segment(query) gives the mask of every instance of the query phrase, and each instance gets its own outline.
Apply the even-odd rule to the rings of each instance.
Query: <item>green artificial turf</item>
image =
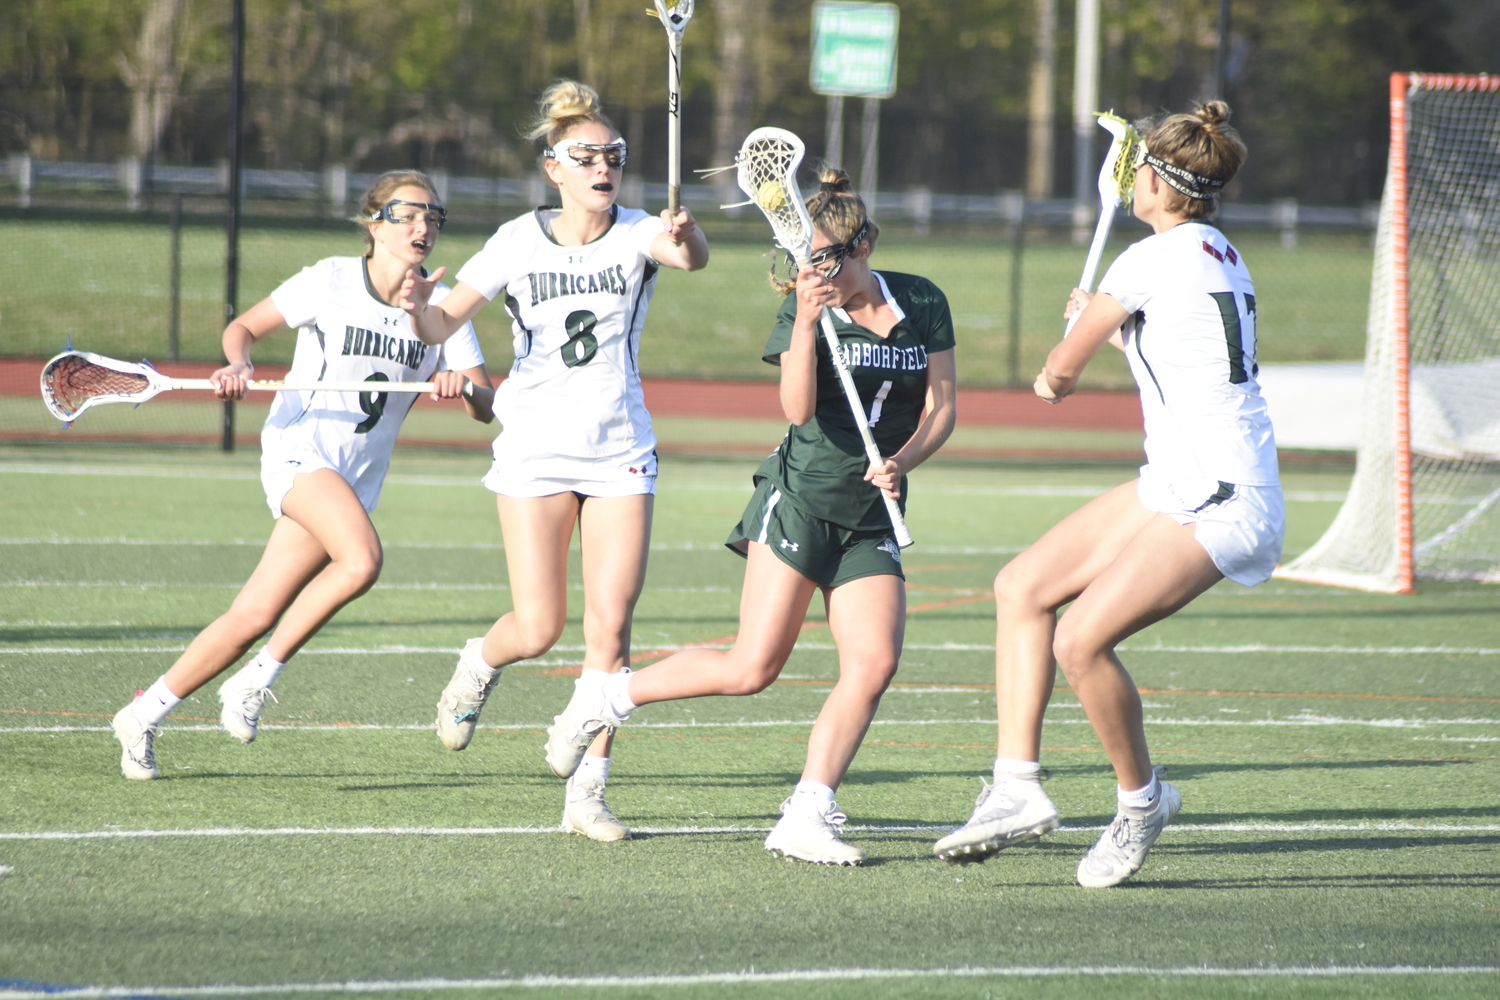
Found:
[[[336,617],[284,673],[257,742],[245,747],[216,728],[215,683],[183,702],[157,742],[163,781],[122,781],[108,719],[226,605],[257,560],[269,526],[252,453],[0,450],[0,867],[0,997],[19,995],[20,983],[112,987],[167,996],[299,994],[351,981],[350,995],[410,997],[1484,997],[1500,988],[1500,802],[1500,686],[1494,630],[1500,590],[1475,584],[1427,584],[1414,597],[1375,595],[1276,581],[1251,590],[1227,583],[1123,644],[1121,655],[1142,691],[1153,754],[1183,791],[1184,807],[1135,879],[1116,890],[1086,891],[1073,884],[1075,864],[1112,813],[1112,773],[1071,692],[1057,690],[1042,743],[1064,829],[967,869],[933,860],[931,841],[965,818],[993,755],[993,603],[984,597],[1000,564],[1092,493],[1129,478],[1129,466],[930,465],[913,475],[907,647],[900,672],[838,798],[868,865],[835,870],[772,859],[759,844],[800,771],[809,725],[838,669],[819,605],[780,682],[756,697],[646,706],[617,737],[609,803],[638,835],[613,846],[555,833],[562,787],[541,762],[542,729],[566,700],[581,653],[580,591],[557,649],[506,671],[468,751],[447,752],[428,727],[458,647],[511,605],[493,500],[477,483],[488,457],[399,451],[375,519],[388,550],[380,584]],[[732,636],[743,564],[718,545],[748,496],[752,462],[664,461],[648,582],[634,622],[638,652]],[[1289,471],[1289,554],[1311,545],[1337,510],[1348,471]]]
[[[29,277],[0,286],[0,354],[49,357],[70,337],[76,347],[126,359],[167,357],[170,278],[169,232],[163,224],[0,220],[0,272]],[[778,303],[765,281],[770,239],[745,242],[746,227],[707,218],[713,256],[707,270],[693,274],[664,270],[648,317],[640,360],[646,375],[768,379],[773,373],[759,358]],[[1306,233],[1294,249],[1281,248],[1273,233],[1231,232],[1256,277],[1262,363],[1363,358],[1372,253],[1367,235]],[[964,384],[999,384],[1010,378],[1010,245],[1001,229],[987,236],[971,232],[919,237],[894,229],[877,245],[875,267],[915,272],[932,278],[950,298],[958,338],[959,378]],[[1062,331],[1061,308],[1078,278],[1086,249],[1057,238],[1038,235],[1027,242],[1024,258],[1018,380],[1027,385]],[[217,226],[188,225],[182,236],[181,357],[217,361],[222,324],[224,236]],[[241,241],[240,305],[247,308],[299,269],[326,256],[359,253],[359,237],[351,225],[347,231],[247,227]],[[512,359],[510,327],[502,309],[490,307],[475,320],[492,371],[503,372]],[[431,261],[454,275],[486,236],[468,231],[445,233]],[[1086,372],[1084,387],[1134,388],[1122,356],[1107,350]],[[289,362],[295,338],[283,333],[257,345],[257,360]],[[1147,233],[1139,223],[1121,225],[1104,261]]]

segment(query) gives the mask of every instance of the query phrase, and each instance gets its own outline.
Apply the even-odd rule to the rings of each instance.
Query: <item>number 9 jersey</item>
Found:
[[[457,274],[457,279],[491,300],[501,297],[513,324],[515,362],[497,392],[493,409],[503,428],[493,447],[494,464],[484,483],[496,493],[514,497],[536,497],[571,491],[591,496],[618,496],[653,493],[656,474],[655,440],[641,387],[636,353],[659,266],[649,255],[650,242],[664,230],[660,219],[644,211],[615,207],[612,225],[605,234],[584,246],[562,246],[551,237],[550,224],[560,211],[543,208],[504,224]]]
[[[290,380],[370,381],[372,392],[277,392],[262,431],[262,480],[273,516],[281,517],[281,502],[297,474],[327,467],[339,473],[350,485],[367,511],[375,509],[400,425],[418,394],[378,392],[381,382],[426,382],[438,370],[462,371],[485,365],[472,325],[466,324],[443,345],[430,346],[415,337],[407,313],[380,300],[370,285],[363,257],[334,257],[305,268],[271,293],[270,299],[287,325],[298,331]],[[438,302],[452,290],[440,284],[431,299]]]

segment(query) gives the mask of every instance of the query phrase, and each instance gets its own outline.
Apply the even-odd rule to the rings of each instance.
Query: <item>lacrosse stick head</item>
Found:
[[[1138,156],[1143,149],[1142,139],[1136,128],[1124,119],[1111,113],[1098,113],[1099,125],[1111,133],[1112,141],[1099,173],[1098,186],[1102,204],[1115,205],[1129,205],[1132,200]]]
[[[674,5],[669,7],[664,0],[654,0],[656,9],[655,13],[667,30],[680,36],[685,29],[694,12],[695,0],[680,0]]]
[[[746,137],[736,157],[737,181],[740,188],[761,210],[772,227],[776,244],[792,255],[801,267],[810,257],[813,236],[813,226],[798,185],[796,173],[804,157],[805,147],[799,137],[786,129],[763,127],[753,131]]]
[[[90,407],[97,404],[123,402],[136,403],[144,402],[167,387],[167,380],[146,365],[120,361],[88,352],[66,351],[49,360],[42,370],[40,382],[43,402],[56,418],[68,424]]]

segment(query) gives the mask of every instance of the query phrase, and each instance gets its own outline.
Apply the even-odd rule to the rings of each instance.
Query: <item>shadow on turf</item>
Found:
[[[1436,873],[1402,875],[1386,873],[1348,875],[1272,876],[1226,879],[1202,879],[1184,880],[1154,879],[1139,886],[1160,889],[1228,889],[1233,890],[1256,889],[1353,889],[1429,888],[1433,887],[1491,889],[1500,887],[1500,873],[1451,875]],[[1152,857],[1166,856],[1159,848]]]

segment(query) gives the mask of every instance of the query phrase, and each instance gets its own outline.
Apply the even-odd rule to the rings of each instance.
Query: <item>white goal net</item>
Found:
[[[1356,470],[1347,501],[1328,531],[1311,549],[1276,572],[1281,577],[1391,592],[1409,592],[1417,579],[1500,581],[1500,77],[1394,74],[1391,83],[1391,152],[1377,234],[1367,342],[1363,415]]]

